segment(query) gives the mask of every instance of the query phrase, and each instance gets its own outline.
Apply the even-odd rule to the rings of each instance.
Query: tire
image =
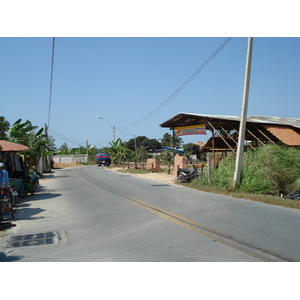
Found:
[[[183,174],[179,174],[178,178],[177,176],[177,181],[180,183],[185,183],[186,181],[186,179],[184,175]]]
[[[35,195],[33,194],[35,193],[37,188],[35,187],[34,187],[31,193],[31,195]]]
[[[16,199],[11,193],[11,197],[12,207],[15,207],[16,205]]]
[[[23,185],[23,186],[20,191],[19,193],[19,197],[22,198],[26,197],[27,193],[28,193],[28,189],[26,185]]]
[[[9,197],[5,197],[2,201],[1,214],[4,215],[11,215],[12,219],[13,217],[13,200],[12,195],[7,196]]]

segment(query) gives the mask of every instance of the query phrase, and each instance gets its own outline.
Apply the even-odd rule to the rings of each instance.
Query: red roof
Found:
[[[11,152],[11,151],[15,152],[27,150],[30,148],[27,146],[15,143],[2,140],[0,140],[0,146],[1,152]]]

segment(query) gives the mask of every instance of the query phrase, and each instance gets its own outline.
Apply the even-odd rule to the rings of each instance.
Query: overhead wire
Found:
[[[50,85],[49,108],[48,106],[48,121],[47,125],[48,131],[57,136],[71,143],[80,144],[78,145],[86,143],[84,142],[86,141],[78,141],[67,137],[57,132],[51,128],[51,129],[49,128],[51,115],[51,111],[52,95],[53,77],[54,63],[55,45],[55,37],[53,37],[52,44],[52,53],[51,66]]]
[[[117,128],[115,128],[115,129],[123,134],[130,136],[134,136],[134,134],[130,134],[123,131]]]
[[[70,138],[63,135],[52,129],[49,129],[49,133],[50,132],[55,135],[69,142],[77,144],[84,144],[87,142],[85,141],[80,141],[73,139]]]
[[[229,37],[224,40],[220,45],[208,58],[188,79],[169,97],[155,109],[144,117],[136,122],[131,124],[131,125],[126,126],[120,128],[122,129],[129,129],[137,126],[141,124],[153,116],[173,99],[201,72],[217,55],[228,43],[231,39],[231,37]]]

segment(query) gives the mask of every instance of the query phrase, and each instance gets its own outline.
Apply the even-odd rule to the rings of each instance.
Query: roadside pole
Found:
[[[239,185],[241,177],[242,164],[244,147],[245,135],[247,115],[248,101],[250,82],[251,64],[252,56],[252,52],[253,38],[249,37],[248,40],[248,46],[246,64],[245,78],[244,85],[244,89],[242,107],[241,115],[239,132],[238,139],[236,162],[234,177],[233,181],[234,187],[235,188]]]

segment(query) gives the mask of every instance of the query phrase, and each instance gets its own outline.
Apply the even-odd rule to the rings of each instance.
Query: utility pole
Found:
[[[114,125],[112,129],[113,129],[113,140],[115,143],[115,136],[116,134],[115,133],[116,129]]]
[[[135,150],[135,155],[137,158],[137,150],[136,137],[134,133],[133,137],[134,136]]]
[[[235,188],[239,185],[241,176],[242,164],[243,158],[244,146],[246,126],[247,115],[248,101],[250,82],[251,64],[252,56],[252,52],[253,38],[249,37],[248,40],[248,47],[247,52],[246,67],[244,85],[243,99],[242,106],[240,124],[238,141],[236,161],[234,177],[233,181],[234,187]]]
[[[102,117],[97,115],[97,118],[105,120],[112,129],[113,131],[113,140],[115,143],[115,135],[116,127],[111,125],[108,121],[107,119],[106,121],[106,119]]]
[[[45,158],[45,160],[43,166],[43,172],[51,172],[51,168],[50,155],[48,154]],[[45,128],[46,145],[47,148],[49,148],[49,143],[48,128],[47,124],[44,124]],[[47,153],[49,150],[50,149],[47,149]]]

